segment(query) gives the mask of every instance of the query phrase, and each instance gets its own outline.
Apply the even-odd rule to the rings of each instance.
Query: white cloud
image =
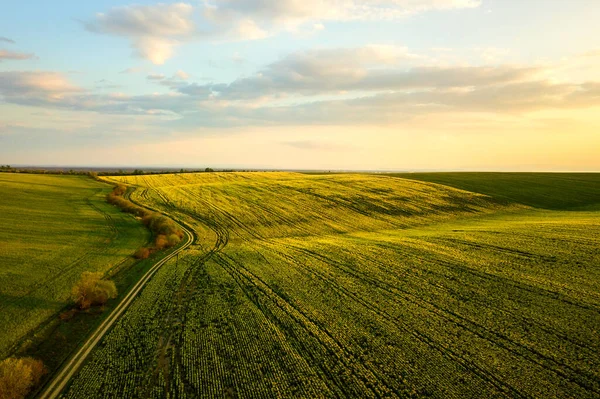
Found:
[[[0,35],[0,42],[11,43],[9,44],[13,44],[17,43],[15,41],[11,39],[6,37],[1,37]]]
[[[163,65],[167,60],[173,56],[174,47],[178,45],[178,42],[173,40],[153,37],[142,37],[133,41],[133,45],[135,49],[134,54],[142,58],[147,59],[156,65]]]
[[[183,80],[188,80],[190,76],[185,72],[181,70],[179,70],[175,73],[175,77],[176,77]]]
[[[136,5],[113,8],[106,13],[97,13],[96,20],[87,24],[88,29],[96,32],[114,34],[128,37],[177,36],[186,35],[193,31],[194,25],[191,19],[193,8],[191,5],[183,3],[165,4],[162,3],[154,5]]]
[[[191,5],[184,3],[165,4],[161,3],[154,5],[136,5],[112,8],[107,13],[98,13],[95,19],[85,24],[86,28],[93,32],[125,37],[130,39],[136,55],[149,60],[155,64],[162,64],[173,55],[174,49],[182,40],[187,40],[194,32],[194,24],[192,16],[194,9]]]
[[[125,37],[129,39],[136,55],[149,60],[156,64],[162,64],[173,56],[175,47],[183,42],[193,40],[217,41],[226,40],[256,40],[271,36],[281,31],[290,31],[302,34],[310,34],[325,29],[324,22],[331,21],[372,20],[393,20],[426,11],[478,7],[480,0],[206,0],[196,7],[186,3],[146,5],[135,5],[113,8],[104,13],[98,13],[95,19],[84,24],[89,31]]]
[[[204,96],[213,95],[225,100],[235,100],[252,99],[271,96],[276,97],[300,95],[309,96],[358,92],[369,92],[440,88],[465,87],[499,84],[532,79],[542,71],[538,68],[528,68],[507,66],[489,67],[444,67],[422,66],[428,59],[412,53],[403,47],[383,45],[373,45],[355,48],[325,49],[310,50],[293,53],[265,67],[252,76],[238,79],[228,84],[216,84],[180,86],[179,91],[187,94]]]
[[[371,45],[357,48],[319,49],[296,52],[264,67],[252,76],[239,78],[229,83],[201,84],[190,82],[187,72],[177,71],[171,77],[160,74],[148,74],[148,79],[171,89],[170,93],[133,95],[85,90],[70,83],[63,75],[52,72],[0,72],[0,96],[8,103],[120,115],[136,115],[170,120],[174,128],[242,126],[295,125],[305,124],[332,125],[398,124],[413,117],[447,113],[458,114],[517,115],[536,111],[583,108],[600,105],[600,84],[597,79],[584,82],[560,82],[551,78],[552,67],[524,67],[509,65],[474,67],[454,66],[444,67],[427,65],[427,60],[401,47]]]
[[[64,100],[71,95],[82,91],[82,89],[70,83],[62,74],[54,72],[45,72],[14,71],[10,72],[0,72],[0,94],[5,101],[19,104],[34,105],[53,105],[62,106]]]
[[[204,4],[203,14],[207,23],[212,24],[213,34],[219,33],[229,37],[238,35],[238,39],[249,40],[263,37],[279,30],[285,30],[296,31],[301,25],[310,24],[313,30],[321,30],[325,27],[321,22],[332,21],[373,20],[393,20],[428,11],[479,7],[481,0],[211,0]]]

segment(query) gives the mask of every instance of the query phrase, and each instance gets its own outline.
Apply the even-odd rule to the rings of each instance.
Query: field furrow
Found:
[[[118,177],[113,180],[141,188],[133,193],[135,200],[166,212],[194,230],[198,240],[180,257],[159,271],[72,384],[65,397],[103,397],[93,391],[101,387],[106,396],[118,392],[133,396],[161,398],[236,397],[263,398],[427,397],[450,398],[593,398],[600,395],[600,345],[596,337],[600,327],[600,220],[594,211],[537,210],[514,202],[434,184],[378,175],[311,175],[274,173],[216,173]]]

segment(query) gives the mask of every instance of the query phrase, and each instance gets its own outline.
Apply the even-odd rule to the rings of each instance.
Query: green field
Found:
[[[600,205],[600,174],[582,173],[512,173],[482,172],[456,172],[452,173],[417,173],[389,174],[398,177],[436,183],[476,192],[536,207],[555,210],[582,208]]]
[[[85,176],[61,176],[0,173],[0,327],[0,359],[8,355],[15,345],[47,319],[54,315],[68,304],[71,288],[84,271],[114,272],[138,248],[148,240],[148,234],[143,226],[132,217],[107,204],[104,196],[111,191],[111,186],[97,182]]]
[[[552,183],[552,176],[543,176],[537,192],[531,180],[478,185],[480,177],[451,185],[493,195],[489,196],[440,185],[384,175],[307,175],[291,173],[208,173],[112,178],[137,187],[132,199],[168,213],[196,232],[196,242],[183,256],[162,268],[95,351],[65,394],[65,398],[136,397],[376,398],[383,397],[490,398],[597,398],[600,392],[600,213],[594,212],[600,200],[596,195],[565,199],[566,193],[596,193],[598,175]],[[527,187],[531,193],[520,200],[517,186]],[[587,207],[585,211],[558,211],[568,206]],[[555,193],[547,186],[560,187],[561,193]]]

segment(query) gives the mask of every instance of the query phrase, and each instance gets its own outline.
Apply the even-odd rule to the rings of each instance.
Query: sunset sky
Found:
[[[25,165],[279,168],[300,169],[600,171],[600,0],[213,0],[182,2],[65,1],[40,1],[6,2],[0,11],[0,164]]]

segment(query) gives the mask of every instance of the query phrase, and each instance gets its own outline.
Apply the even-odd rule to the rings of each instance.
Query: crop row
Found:
[[[500,205],[470,194],[391,178],[338,175],[316,177],[292,174],[228,174],[136,176],[118,178],[138,186],[134,199],[171,213],[195,228],[198,236],[210,238],[210,244],[198,242],[177,262],[169,263],[158,273],[85,366],[64,397],[109,397],[116,394],[135,397],[423,397],[597,397],[600,393],[600,345],[595,338],[600,321],[600,301],[597,272],[600,223],[591,213],[543,213],[508,207],[506,217],[465,217],[493,213]]]

